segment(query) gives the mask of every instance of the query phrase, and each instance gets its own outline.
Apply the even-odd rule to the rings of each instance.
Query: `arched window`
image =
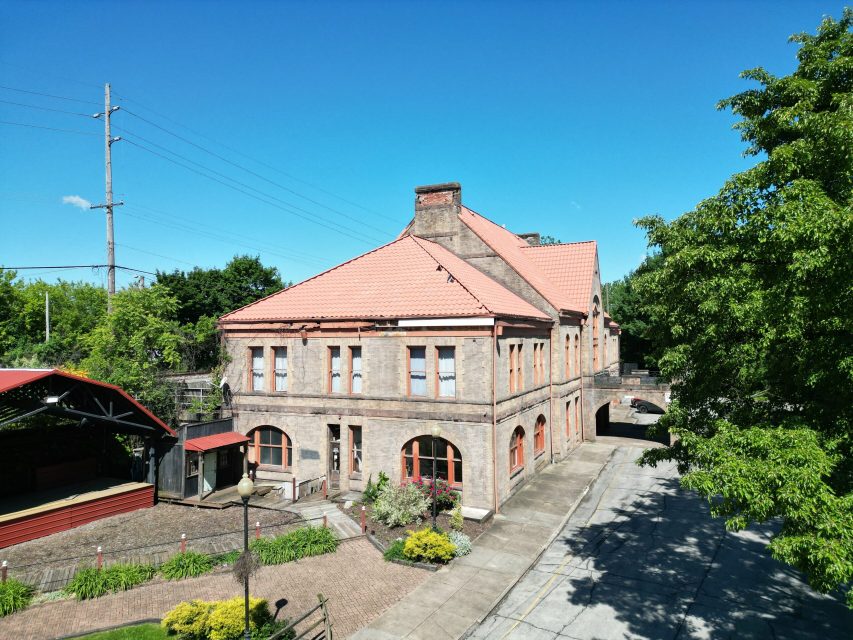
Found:
[[[571,366],[570,337],[567,333],[565,339],[565,344],[564,348],[565,354],[565,377],[567,380],[571,378]]]
[[[580,339],[579,334],[575,334],[574,341],[575,368],[575,375],[580,377],[581,373],[581,360],[580,343]]]
[[[463,479],[462,458],[458,448],[448,441],[442,438],[435,439],[435,446],[433,450],[433,438],[429,435],[423,435],[408,441],[403,447],[401,452],[402,462],[402,478],[407,479],[413,479],[421,477],[433,477],[433,463],[435,463],[435,475],[439,478],[445,480],[452,486],[458,488],[462,487]]]
[[[592,321],[593,345],[592,343],[593,352],[593,373],[597,372],[600,368],[599,341],[599,326],[600,312],[598,306],[598,300],[596,296],[593,303]]]
[[[521,426],[517,426],[512,435],[510,443],[510,474],[524,467],[524,431]]]
[[[545,425],[546,421],[543,415],[540,415],[537,419],[534,431],[534,456],[537,456],[544,452],[545,448]]]
[[[249,432],[249,460],[263,468],[278,470],[286,470],[292,468],[292,442],[285,432],[271,426],[261,426]]]

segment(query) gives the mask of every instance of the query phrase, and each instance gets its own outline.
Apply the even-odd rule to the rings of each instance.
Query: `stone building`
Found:
[[[597,248],[595,241],[540,246],[538,234],[516,235],[462,205],[459,183],[417,187],[414,218],[398,239],[296,285],[221,317],[220,325],[230,360],[225,373],[231,387],[235,430],[250,436],[249,454],[258,479],[292,483],[325,477],[332,488],[359,490],[382,470],[396,483],[417,475],[430,476],[434,459],[440,476],[461,490],[464,506],[496,510],[524,481],[595,434],[595,407],[585,402],[584,387],[597,372],[619,369],[619,329],[602,310]],[[434,451],[431,433],[434,424],[442,429]]]

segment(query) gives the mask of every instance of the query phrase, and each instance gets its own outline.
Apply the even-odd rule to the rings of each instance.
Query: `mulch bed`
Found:
[[[122,560],[145,560],[148,556],[166,553],[170,555],[179,551],[181,534],[186,533],[188,539],[187,548],[204,552],[216,552],[242,546],[243,509],[235,506],[223,509],[210,509],[160,503],[152,507],[99,520],[77,528],[29,541],[0,550],[0,560],[7,560],[13,574],[24,571],[68,564],[94,563],[96,547],[102,545],[106,563]],[[249,507],[250,536],[254,536],[254,522],[261,521],[263,535],[278,533],[302,519],[296,514]]]
[[[371,517],[372,505],[368,504],[366,508],[367,520],[367,531],[386,547],[397,539],[406,537],[406,531],[416,531],[426,526],[430,526],[432,522],[431,514],[426,514],[420,523],[399,527],[390,528],[379,522],[374,521]],[[473,541],[491,525],[492,519],[489,519],[486,523],[480,523],[469,520],[464,520],[463,531]],[[348,510],[342,503],[337,506],[360,526],[361,518],[361,504],[354,503]],[[439,513],[436,522],[438,527],[445,531],[450,531],[450,513]]]

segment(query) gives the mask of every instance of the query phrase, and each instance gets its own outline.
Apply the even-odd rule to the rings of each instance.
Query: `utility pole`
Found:
[[[119,110],[120,106],[111,106],[111,88],[109,82],[105,86],[105,105],[104,112],[93,114],[94,118],[104,117],[105,129],[105,183],[106,199],[105,204],[91,206],[92,209],[102,208],[106,210],[107,241],[108,295],[108,312],[112,312],[112,297],[115,293],[115,249],[113,223],[113,208],[124,204],[123,202],[113,203],[111,152],[111,145],[121,139],[120,137],[112,138],[110,121],[112,113]]]
[[[45,292],[45,343],[48,343],[50,339],[50,317],[49,296],[49,292]]]

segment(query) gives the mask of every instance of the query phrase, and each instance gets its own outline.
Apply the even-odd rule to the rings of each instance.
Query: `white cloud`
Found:
[[[62,204],[69,204],[76,207],[84,210],[88,210],[91,206],[91,202],[77,195],[72,195],[68,196],[62,196]]]

